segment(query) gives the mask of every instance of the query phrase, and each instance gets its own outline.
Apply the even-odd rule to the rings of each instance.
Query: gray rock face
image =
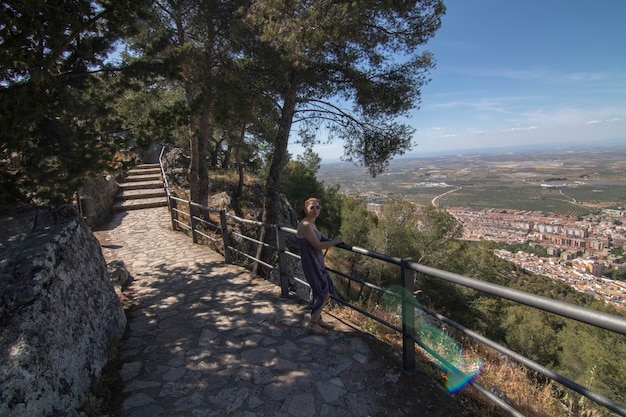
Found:
[[[118,190],[118,186],[116,182],[110,175],[106,177],[99,177],[88,179],[78,191],[79,196],[83,198],[87,197],[93,199],[94,208],[95,210],[93,217],[86,218],[87,224],[91,227],[102,224],[106,220],[110,213],[110,209],[115,199],[115,196]]]
[[[85,222],[71,206],[65,206],[58,209],[23,207],[4,212],[0,218],[0,415],[9,417],[62,415],[73,416],[92,391],[113,347],[122,336],[126,325],[124,311],[109,279],[107,266],[98,243]]]
[[[163,159],[163,167],[169,184],[174,187],[178,187],[184,189],[189,189],[189,182],[187,173],[190,161],[190,158],[179,148],[174,148],[166,153]]]

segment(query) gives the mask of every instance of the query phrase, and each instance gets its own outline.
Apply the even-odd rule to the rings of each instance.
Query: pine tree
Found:
[[[103,88],[106,82],[107,72],[115,69],[106,60],[122,36],[135,30],[134,21],[141,18],[146,1],[121,1],[114,3],[94,1],[84,2],[61,0],[53,1],[4,1],[0,7],[0,136],[1,140],[0,173],[3,180],[0,202],[23,201],[41,203],[62,203],[67,202],[84,177],[92,172],[100,174],[110,160],[116,144],[116,137],[111,134],[118,129],[117,121],[112,115],[109,98]]]

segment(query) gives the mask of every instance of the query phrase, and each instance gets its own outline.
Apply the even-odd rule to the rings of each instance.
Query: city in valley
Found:
[[[371,210],[383,211],[385,200],[391,196],[402,197],[419,205],[432,204],[451,213],[463,223],[463,240],[487,240],[512,244],[540,245],[547,250],[548,257],[541,257],[525,252],[514,253],[504,250],[495,250],[496,254],[532,272],[563,281],[580,291],[593,295],[621,310],[626,308],[626,282],[602,275],[602,271],[625,269],[623,252],[626,248],[626,146],[603,149],[561,150],[497,154],[478,154],[421,158],[406,158],[393,161],[385,173],[370,179],[365,170],[347,163],[323,164],[317,176],[327,186],[340,185],[342,192],[364,196]]]
[[[583,219],[532,212],[500,209],[449,208],[446,209],[464,224],[463,239],[478,240],[487,239],[499,242],[536,244],[545,247],[550,257],[541,257],[521,251],[514,253],[504,250],[495,250],[496,255],[512,262],[532,272],[563,281],[580,291],[596,296],[620,309],[626,308],[626,282],[602,277],[602,269],[608,267],[617,269],[624,266],[623,255],[612,255],[610,249],[614,247],[626,248],[626,222],[622,221],[624,217],[624,210],[604,209],[601,215]]]

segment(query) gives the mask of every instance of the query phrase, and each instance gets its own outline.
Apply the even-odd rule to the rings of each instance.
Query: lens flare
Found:
[[[435,364],[447,374],[446,390],[452,393],[459,391],[477,375],[482,366],[482,360],[479,358],[468,358],[464,357],[462,350],[457,341],[448,335],[442,330],[437,327],[421,322],[417,330],[418,337],[423,346],[434,359]]]
[[[464,355],[459,343],[440,328],[426,322],[425,313],[416,306],[420,305],[414,295],[410,294],[414,304],[412,311],[418,343],[427,353],[431,355],[436,366],[447,374],[446,390],[452,393],[457,392],[477,376],[483,365],[482,359]],[[387,307],[401,315],[404,289],[399,286],[390,290],[399,296],[385,295],[385,303]]]

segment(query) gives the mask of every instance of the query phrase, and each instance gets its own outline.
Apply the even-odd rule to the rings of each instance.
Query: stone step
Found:
[[[160,207],[167,206],[167,200],[164,196],[159,198],[151,198],[119,201],[113,204],[112,210],[117,211],[121,211],[136,210],[140,209]]]
[[[124,182],[134,182],[155,181],[161,181],[161,174],[159,173],[160,174],[139,175],[135,174],[131,175],[128,175],[124,180]]]
[[[145,164],[134,167],[128,171],[123,183],[118,183],[118,194],[112,208],[115,211],[124,211],[167,206],[167,199],[163,184],[160,167],[158,164]]]
[[[116,200],[134,200],[139,199],[152,198],[165,197],[166,195],[165,191],[161,186],[160,188],[138,189],[125,189],[120,191],[116,196]]]
[[[148,189],[154,189],[163,188],[163,183],[160,181],[144,181],[142,182],[127,182],[118,184],[118,189],[121,191],[131,190]]]
[[[134,168],[127,171],[128,176],[129,175],[156,175],[160,176],[161,175],[161,171],[160,167],[157,166],[156,168]]]

